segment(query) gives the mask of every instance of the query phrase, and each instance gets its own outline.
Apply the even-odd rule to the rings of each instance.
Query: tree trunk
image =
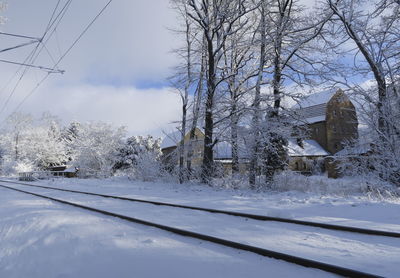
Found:
[[[200,106],[203,92],[203,81],[206,64],[206,56],[204,53],[204,40],[203,38],[202,55],[201,64],[198,85],[196,91],[196,99],[193,108],[193,117],[192,124],[189,141],[187,160],[187,168],[189,179],[191,178],[193,172],[192,165],[192,159],[194,151],[193,148],[193,142],[195,135],[195,130],[197,126],[199,117],[200,110]]]
[[[19,133],[17,133],[15,139],[15,161],[18,161],[19,159],[19,152],[18,148],[19,140]]]
[[[237,108],[236,104],[233,104],[231,110],[232,115],[231,116],[231,142],[232,162],[232,174],[237,174],[239,171],[239,167],[238,138],[238,121],[239,121],[237,113]]]
[[[204,144],[204,148],[202,174],[202,182],[209,184],[211,178],[213,174],[213,117],[214,95],[216,87],[215,64],[215,59],[212,39],[207,36],[208,69],[207,84],[207,96],[205,110],[205,122],[204,129],[205,133]]]
[[[265,58],[266,42],[266,21],[265,9],[264,5],[261,5],[261,17],[259,29],[260,34],[260,56],[259,61],[257,81],[256,82],[254,100],[252,106],[253,116],[252,121],[253,139],[251,153],[249,169],[249,183],[252,188],[255,185],[258,165],[258,158],[260,150],[261,140],[260,116],[261,94],[261,84],[263,80],[263,72],[265,64],[266,56]]]

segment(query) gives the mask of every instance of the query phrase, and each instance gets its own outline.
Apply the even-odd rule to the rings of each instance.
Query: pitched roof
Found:
[[[219,160],[228,159],[232,159],[232,148],[230,143],[229,142],[221,141],[223,142],[218,142],[214,147],[214,159]],[[248,158],[248,154],[247,149],[243,142],[242,143],[240,139],[238,145],[238,153],[239,159],[244,159]]]
[[[291,108],[295,109],[303,109],[309,107],[328,103],[329,101],[332,97],[337,91],[337,89],[332,89],[328,90],[312,94],[305,97]]]
[[[329,90],[313,94],[306,97],[291,108],[295,109],[298,116],[307,123],[314,123],[326,120],[326,112],[327,104],[334,94],[335,94],[336,90]]]
[[[302,141],[302,146],[299,145],[296,141],[296,140],[292,139],[288,140],[288,154],[290,157],[317,156],[326,156],[330,154],[325,150],[314,140],[309,139],[305,140]]]
[[[373,151],[373,144],[369,143],[362,143],[364,144],[359,144],[355,146],[348,148],[346,148],[336,153],[335,156],[349,156],[366,154]]]
[[[180,142],[181,138],[181,133],[180,131],[176,131],[171,133],[170,133],[165,136],[161,143],[160,148],[163,149],[175,146],[177,146],[178,142]]]
[[[181,133],[179,130],[170,133],[165,136],[162,141],[160,147],[162,149],[173,147],[176,147],[177,145],[181,140]],[[196,129],[200,130],[204,135],[204,129],[200,128],[201,127],[196,127]],[[190,130],[189,129],[185,135],[189,134]]]

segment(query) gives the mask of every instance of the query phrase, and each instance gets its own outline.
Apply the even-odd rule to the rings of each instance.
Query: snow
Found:
[[[177,131],[167,134],[161,143],[160,147],[163,149],[176,146],[181,139],[181,133],[180,131]]]
[[[73,166],[69,166],[62,172],[74,173],[78,170]]]
[[[305,140],[302,140],[303,146],[300,146],[296,141],[291,139],[292,140],[288,140],[288,155],[292,157],[303,156],[325,156],[330,155],[314,140],[309,139]]]
[[[325,121],[326,117],[326,115],[322,115],[324,116],[319,116],[307,118],[305,120],[306,123],[310,124],[319,122],[324,121]]]
[[[336,153],[335,156],[347,156],[365,154],[371,151],[372,151],[372,147],[371,143],[363,143],[365,144],[360,144],[350,148],[346,148]]]
[[[226,159],[228,160],[232,158],[232,148],[230,143],[225,141],[221,141],[223,142],[218,142],[214,147],[214,159],[222,160]],[[239,141],[238,145],[238,155],[240,159],[244,159],[249,157],[247,153],[247,150],[242,141]]]
[[[87,212],[4,189],[0,190],[0,277],[216,277],[259,277],[267,272],[270,277],[329,277],[328,273],[306,268],[192,239],[178,236],[162,231]],[[31,191],[37,192],[160,223],[241,242],[257,246],[389,277],[396,277],[400,270],[398,259],[400,255],[400,243],[397,239],[367,236],[274,222],[264,222],[196,211],[184,210],[74,194],[27,187],[18,187]],[[52,186],[168,202],[276,216],[396,231],[400,231],[399,199],[380,201],[361,194],[347,195],[292,191],[280,192],[261,192],[215,188],[194,184],[151,183],[132,181],[122,177],[104,180],[96,179],[57,179],[38,182]],[[314,186],[320,186],[324,180],[313,179]],[[347,183],[353,182],[337,180],[336,185]]]
[[[336,89],[330,89],[332,90],[328,90],[312,94],[299,101],[299,102],[292,107],[292,109],[299,109],[317,105],[323,104],[328,102],[331,98],[337,91]]]

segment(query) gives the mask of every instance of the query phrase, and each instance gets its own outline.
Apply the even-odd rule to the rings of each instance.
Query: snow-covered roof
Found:
[[[307,96],[300,101],[291,108],[296,109],[302,109],[307,107],[319,105],[328,103],[329,101],[332,97],[337,91],[336,89],[330,89],[332,90],[328,90],[312,94]]]
[[[65,168],[64,172],[74,173],[78,170],[73,166],[66,166],[66,170]]]
[[[326,114],[327,104],[332,97],[336,92],[334,89],[325,91],[313,94],[306,97],[302,100],[292,107],[292,109],[296,110],[297,115],[306,123],[310,124],[326,120]]]
[[[308,139],[306,140],[302,140],[302,146],[299,145],[296,141],[296,140],[292,139],[288,140],[288,155],[292,157],[305,156],[326,156],[330,154],[322,148],[315,140]]]
[[[179,131],[175,131],[166,135],[162,141],[160,147],[162,149],[173,147],[176,147],[177,145],[181,140],[181,132]],[[204,135],[204,129],[199,127],[196,127],[196,129],[200,130]],[[188,130],[185,136],[188,134],[189,134],[190,130]]]
[[[224,142],[218,142],[214,147],[214,159],[218,160],[227,159],[232,159],[232,148],[230,143],[228,142],[222,141]],[[238,152],[238,154],[239,158],[243,159],[248,157],[246,148],[243,144],[239,143]]]
[[[181,133],[180,131],[176,131],[171,133],[170,133],[165,136],[160,145],[161,149],[169,148],[170,147],[177,146],[178,142],[180,142],[181,138]]]
[[[370,143],[363,143],[365,144],[360,144],[350,148],[346,148],[336,153],[335,156],[345,156],[358,155],[365,154],[371,151],[372,151],[372,144]]]
[[[315,123],[323,121],[325,121],[326,117],[326,115],[319,115],[321,116],[311,117],[305,118],[304,121],[309,124]]]

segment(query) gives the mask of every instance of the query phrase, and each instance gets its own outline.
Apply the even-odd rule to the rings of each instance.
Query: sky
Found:
[[[171,123],[179,118],[180,110],[179,97],[169,88],[166,80],[177,59],[171,52],[177,45],[178,38],[170,29],[177,27],[177,20],[174,11],[170,9],[168,0],[115,0],[110,5],[62,61],[59,65],[60,70],[65,70],[64,74],[52,73],[46,81],[24,102],[21,102],[47,73],[39,69],[29,69],[13,94],[13,89],[19,77],[13,79],[9,82],[19,67],[15,65],[0,63],[0,129],[9,114],[16,111],[38,115],[44,112],[49,112],[57,116],[65,123],[73,121],[101,121],[126,126],[129,134],[162,136],[164,130],[171,129]],[[84,1],[73,1],[57,29],[36,61],[36,65],[51,67],[61,56],[108,1],[104,0],[86,0]],[[56,4],[57,0],[8,0],[6,10],[0,13],[8,19],[0,28],[1,32],[21,34],[34,37],[42,37]],[[0,53],[0,59],[23,62],[35,46],[31,45]],[[0,35],[1,40],[0,49],[27,42],[27,39],[18,39]],[[58,11],[68,0],[61,0]]]
[[[38,116],[44,112],[48,112],[59,117],[64,124],[74,121],[101,121],[127,127],[128,135],[146,135],[163,136],[173,130],[180,117],[180,98],[168,85],[167,79],[178,59],[171,51],[178,46],[180,38],[170,30],[177,28],[178,20],[175,12],[171,9],[169,0],[114,0],[105,11],[77,43],[59,65],[59,69],[66,70],[64,74],[52,73],[38,89],[32,92],[36,85],[47,73],[39,69],[29,69],[15,89],[20,73],[14,74],[20,67],[0,62],[0,130],[4,124],[6,117],[15,111],[32,114]],[[34,64],[51,67],[71,45],[89,23],[109,0],[92,0],[78,1],[74,0],[71,4],[61,22]],[[0,31],[36,37],[41,37],[44,32],[58,1],[60,1],[58,11],[70,0],[0,0],[7,3],[7,7],[0,15],[6,17],[6,22],[0,26]],[[0,60],[23,61],[35,46],[32,45],[0,53]],[[0,50],[30,41],[26,39],[18,39],[0,35]],[[300,0],[307,8],[312,8],[315,0]]]

